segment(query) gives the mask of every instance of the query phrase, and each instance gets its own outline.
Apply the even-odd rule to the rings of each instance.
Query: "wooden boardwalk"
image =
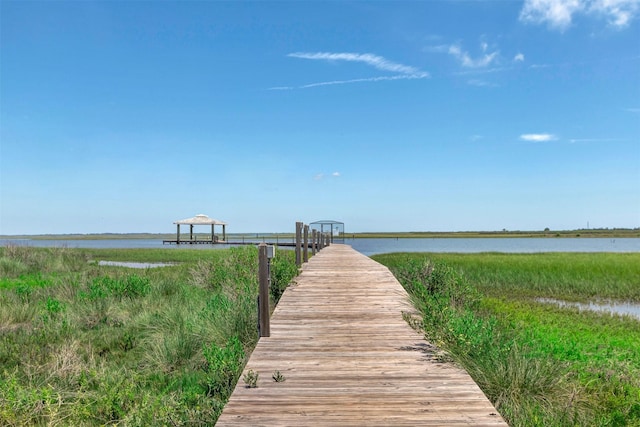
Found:
[[[438,362],[434,355],[434,348],[405,322],[401,313],[414,311],[404,290],[387,268],[345,245],[334,244],[324,249],[304,265],[302,272],[285,292],[271,318],[271,336],[260,339],[244,370],[259,373],[258,388],[246,388],[244,382],[240,379],[216,426],[507,426],[502,418],[466,372],[447,363]],[[278,370],[285,378],[285,382],[275,382],[271,376]]]

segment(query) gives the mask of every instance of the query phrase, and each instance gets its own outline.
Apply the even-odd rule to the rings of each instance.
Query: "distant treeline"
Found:
[[[420,232],[375,232],[353,233],[346,233],[346,237],[365,238],[430,238],[479,238],[496,237],[500,238],[509,237],[609,237],[640,237],[640,228],[629,229],[621,228],[602,228],[598,229],[555,230],[546,229],[539,231],[506,230],[496,231],[464,231],[442,232],[432,232],[428,231]]]
[[[405,232],[364,232],[344,233],[344,237],[349,238],[483,238],[494,237],[498,238],[513,237],[584,237],[623,238],[640,237],[640,227],[631,229],[627,228],[609,228],[562,230],[552,230],[548,229],[537,231],[508,230],[494,231],[455,231],[441,232],[427,231]],[[82,234],[50,234],[28,235],[0,235],[0,239],[25,239],[48,240],[102,240],[125,239],[171,239],[175,237],[175,233],[104,233]],[[227,240],[231,242],[245,239],[276,238],[294,238],[294,232],[289,233],[227,233]],[[193,233],[194,238],[209,237],[211,233]],[[181,237],[186,240],[190,234],[182,232]]]

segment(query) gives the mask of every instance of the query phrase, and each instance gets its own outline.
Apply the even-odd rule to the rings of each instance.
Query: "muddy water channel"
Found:
[[[608,301],[606,301],[583,303],[571,302],[550,298],[536,298],[536,301],[541,303],[554,304],[561,307],[576,308],[579,310],[585,310],[613,314],[630,316],[640,320],[640,303]]]

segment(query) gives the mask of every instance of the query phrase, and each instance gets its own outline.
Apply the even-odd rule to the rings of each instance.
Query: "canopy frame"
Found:
[[[343,242],[345,230],[343,222],[331,220],[322,220],[318,221],[312,222],[309,225],[310,229],[314,229],[322,233],[330,233],[330,242],[338,241]]]

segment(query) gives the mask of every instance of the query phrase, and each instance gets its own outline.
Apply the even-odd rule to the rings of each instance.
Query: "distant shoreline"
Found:
[[[563,238],[574,238],[578,237],[589,238],[640,238],[640,228],[633,229],[586,229],[564,230],[524,231],[470,231],[436,232],[425,231],[421,232],[371,232],[345,233],[344,238],[488,238]],[[9,240],[19,240],[23,239],[34,240],[111,240],[134,239],[171,239],[175,238],[175,233],[93,233],[77,234],[49,234],[27,235],[0,235],[0,239]],[[288,238],[294,238],[294,233],[227,233],[227,239],[231,240],[269,237]],[[193,233],[198,237],[211,237],[206,233]],[[182,233],[183,238],[188,238],[188,234]]]

